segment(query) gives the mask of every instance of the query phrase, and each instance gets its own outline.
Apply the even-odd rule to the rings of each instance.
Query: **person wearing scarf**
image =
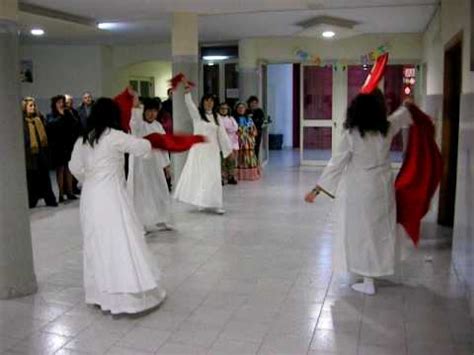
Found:
[[[47,206],[55,207],[58,205],[52,189],[49,173],[48,140],[45,128],[41,116],[37,110],[34,98],[28,97],[22,100],[22,110],[24,121],[25,152],[27,173],[27,180],[29,203],[30,208],[35,207],[40,199],[44,199]]]
[[[249,180],[251,181],[260,179],[261,173],[257,156],[255,152],[256,140],[258,134],[258,130],[252,118],[247,115],[247,105],[243,102],[238,102],[235,108],[235,115],[238,126],[239,147],[237,163],[237,174],[238,180]]]

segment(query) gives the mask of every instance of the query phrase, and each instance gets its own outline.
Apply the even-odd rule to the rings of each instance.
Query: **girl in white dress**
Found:
[[[189,153],[188,157],[176,187],[174,198],[180,201],[197,206],[202,209],[209,209],[218,214],[224,214],[223,203],[223,193],[221,177],[221,159],[220,152],[226,159],[232,152],[232,148],[226,132],[223,126],[219,124],[219,120],[215,111],[215,100],[213,95],[206,95],[202,98],[199,110],[194,103],[190,91],[190,87],[186,87],[185,102],[193,121],[194,130],[194,134],[204,135],[207,139],[206,143],[193,147]]]
[[[134,201],[135,209],[140,220],[146,231],[152,231],[157,228],[163,230],[171,230],[170,217],[171,200],[164,169],[169,169],[170,165],[169,152],[161,150],[154,150],[149,159],[133,158],[130,159],[130,172],[127,181],[127,188]],[[155,133],[165,134],[163,127],[157,120],[158,114],[161,108],[161,102],[156,99],[145,99],[144,103],[144,107],[140,107],[136,97],[132,111],[130,126],[132,135],[139,138]]]
[[[371,295],[375,294],[374,277],[388,276],[394,274],[395,265],[400,255],[401,240],[396,221],[396,206],[394,184],[391,167],[390,150],[392,140],[403,127],[409,126],[412,122],[411,115],[406,107],[401,107],[387,119],[384,97],[379,89],[371,94],[362,94],[356,97],[349,107],[342,142],[325,169],[316,186],[304,199],[308,202],[313,202],[319,193],[323,192],[336,198],[336,218],[333,254],[333,267],[336,272],[351,272],[364,276],[364,282],[355,284],[351,287],[356,291]]]
[[[103,311],[109,311],[113,314],[141,312],[157,306],[165,299],[165,293],[160,283],[159,270],[153,261],[145,242],[145,233],[136,213],[132,202],[126,190],[124,171],[124,153],[144,158],[152,154],[152,147],[180,151],[187,149],[194,143],[202,141],[202,137],[181,137],[174,141],[174,137],[163,136],[155,133],[142,139],[123,133],[120,129],[120,109],[112,99],[101,98],[93,106],[87,124],[87,129],[75,144],[70,163],[70,170],[83,186],[80,203],[80,213],[82,232],[84,237],[83,250],[85,298],[87,304],[99,305]],[[174,144],[173,148],[165,142]]]

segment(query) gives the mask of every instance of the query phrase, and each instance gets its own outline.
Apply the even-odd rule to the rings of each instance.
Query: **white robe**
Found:
[[[225,158],[232,153],[232,147],[225,130],[223,126],[215,124],[213,115],[207,115],[209,122],[202,120],[198,110],[193,101],[190,93],[185,95],[185,103],[193,120],[194,134],[205,135],[208,141],[205,143],[193,146],[188,155],[187,160],[175,189],[174,198],[180,201],[197,206],[205,208],[223,208],[223,193],[221,175],[221,160],[220,151]]]
[[[170,165],[169,152],[161,150],[153,150],[150,157],[146,159],[134,157],[130,158],[129,176],[127,182],[127,189],[134,202],[136,212],[142,224],[147,228],[151,228],[157,224],[170,222],[170,196],[165,174],[163,169]],[[130,124],[132,136],[140,138],[153,133],[165,134],[163,127],[159,122],[148,123],[143,120],[143,108],[134,108],[132,111],[132,116]]]
[[[137,313],[154,307],[160,304],[166,295],[159,282],[159,270],[153,261],[145,241],[143,228],[136,215],[133,204],[126,190],[124,171],[124,152],[139,157],[145,157],[151,154],[151,145],[148,141],[136,138],[117,130],[108,129],[94,147],[83,143],[81,138],[76,142],[69,165],[71,171],[78,180],[82,182],[82,191],[80,203],[80,214],[83,239],[84,284],[86,303],[99,305],[104,311],[109,311],[114,314],[125,313]]]
[[[406,108],[402,107],[393,114],[389,119],[391,123],[387,136],[368,133],[362,138],[357,128],[351,132],[345,131],[342,141],[320,178],[318,185],[336,196],[336,206],[335,231],[333,251],[333,267],[336,272],[351,272],[370,277],[376,277],[394,274],[395,265],[400,254],[400,243],[407,245],[401,238],[396,221],[396,206],[394,184],[391,166],[390,149],[392,140],[401,129],[412,122],[410,113]]]

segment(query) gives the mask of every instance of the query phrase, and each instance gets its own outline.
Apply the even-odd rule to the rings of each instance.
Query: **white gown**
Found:
[[[163,168],[170,165],[170,161],[168,152],[163,150],[153,150],[150,157],[146,159],[135,157],[130,158],[129,176],[127,182],[127,189],[134,202],[136,212],[142,224],[147,228],[151,228],[157,224],[170,222],[170,216],[171,200],[167,183]],[[132,111],[132,116],[130,124],[132,136],[140,138],[153,133],[165,134],[165,131],[159,122],[148,123],[143,120],[143,108],[134,108]]]
[[[220,151],[225,158],[232,153],[232,147],[225,130],[222,125],[216,125],[212,114],[207,115],[209,122],[202,120],[198,110],[193,101],[190,93],[185,94],[185,102],[188,109],[193,120],[194,134],[205,135],[208,141],[206,143],[193,146],[189,153],[184,167],[175,189],[174,198],[180,201],[197,206],[205,208],[223,208],[223,193],[221,175],[221,160]]]
[[[333,251],[333,267],[336,272],[344,272],[348,271],[369,277],[376,277],[392,275],[401,252],[400,248],[409,245],[408,238],[402,239],[396,220],[396,206],[394,184],[394,180],[391,167],[390,150],[392,140],[402,128],[411,124],[411,116],[408,110],[402,107],[389,118],[391,124],[386,138],[379,134],[366,133],[363,138],[356,128],[352,132],[346,131],[337,152],[332,157],[319,180],[318,185],[336,196],[336,206],[335,231]]]
[[[145,157],[151,154],[151,145],[148,141],[136,138],[117,130],[108,129],[94,147],[83,143],[81,138],[76,142],[69,165],[71,171],[78,180],[82,182],[82,191],[80,203],[80,214],[83,237],[84,284],[86,303],[99,305],[104,311],[109,311],[113,314],[126,313],[137,313],[154,307],[160,304],[165,296],[164,290],[160,287],[158,267],[153,261],[145,241],[143,228],[136,215],[133,204],[126,190],[124,171],[124,152],[139,157]]]

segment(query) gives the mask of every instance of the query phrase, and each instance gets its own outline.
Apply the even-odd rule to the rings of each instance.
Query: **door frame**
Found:
[[[441,179],[437,220],[438,224],[450,227],[454,226],[456,194],[457,172],[457,163],[459,143],[460,107],[462,92],[462,86],[463,78],[462,76],[464,41],[462,30],[452,38],[446,45],[444,49],[443,100],[441,153],[443,158],[444,164],[443,174]],[[452,77],[453,72],[452,67],[456,67],[459,81],[457,88],[453,87],[457,84],[447,79]],[[459,51],[457,58],[453,58],[453,51]]]

